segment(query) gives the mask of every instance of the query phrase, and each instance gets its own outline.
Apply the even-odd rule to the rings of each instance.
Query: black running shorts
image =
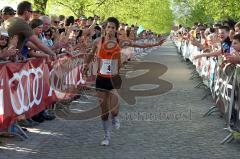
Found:
[[[118,89],[120,88],[122,83],[121,78],[121,77],[117,75],[117,76],[110,78],[103,77],[101,76],[97,76],[96,81],[96,89],[100,91],[109,90],[107,91],[114,89]]]

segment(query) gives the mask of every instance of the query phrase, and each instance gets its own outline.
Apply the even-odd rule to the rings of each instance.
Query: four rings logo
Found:
[[[50,71],[50,78],[49,76],[50,84],[50,89],[48,95],[48,96],[52,96],[53,92],[54,92],[57,97],[62,98],[67,94],[75,94],[75,93],[70,91],[69,89],[70,89],[73,87],[77,88],[78,85],[85,84],[85,81],[81,72],[82,66],[83,65],[77,64],[79,65],[70,66],[70,64],[68,64],[68,68],[69,67],[67,70],[63,70],[61,69],[65,67],[60,67],[60,66],[55,68]]]
[[[10,90],[10,97],[13,109],[16,114],[19,115],[29,110],[34,104],[38,105],[41,103],[43,95],[43,73],[42,69],[38,67],[39,68],[34,68],[27,70],[22,70],[21,72],[15,73],[14,73],[12,78],[8,82]]]

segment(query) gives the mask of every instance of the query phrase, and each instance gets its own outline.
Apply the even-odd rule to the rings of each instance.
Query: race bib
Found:
[[[118,74],[118,60],[114,60],[102,59],[101,62],[100,74],[105,75],[114,75]]]

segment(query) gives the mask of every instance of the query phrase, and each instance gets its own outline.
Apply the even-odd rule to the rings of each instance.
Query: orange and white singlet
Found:
[[[110,49],[107,47],[107,43],[106,43],[104,42],[104,38],[102,38],[102,44],[100,49],[97,55],[98,57],[98,76],[101,76],[106,78],[110,78],[116,75],[118,75],[119,71],[119,65],[121,61],[121,52],[120,54],[121,49],[118,42],[117,43],[116,42],[114,47]],[[112,43],[110,42],[112,41],[108,42],[108,43]]]

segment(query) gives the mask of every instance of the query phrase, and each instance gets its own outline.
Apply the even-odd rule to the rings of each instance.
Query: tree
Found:
[[[101,7],[99,6],[104,5],[105,2],[109,0],[98,0],[94,2],[93,0],[63,0],[65,1],[59,0],[55,0],[54,2],[67,8],[77,17],[79,17],[86,14],[86,13],[90,13],[94,14],[94,10],[96,10],[93,8]]]
[[[36,9],[44,13],[45,13],[46,8],[48,0],[33,0],[33,3]]]
[[[82,0],[44,0],[44,4],[42,0],[34,0],[34,4],[36,8],[42,11],[44,10],[49,14],[63,14],[68,16],[73,15],[78,18],[82,15],[92,16],[96,14],[100,16],[101,20],[105,20],[107,17],[112,16],[116,17],[122,22],[130,24],[134,24],[142,25],[146,28],[160,33],[169,32],[173,23],[173,19],[174,19],[172,11],[170,8],[170,4],[169,0],[150,0],[146,1],[138,0]],[[43,8],[46,6],[47,4],[47,8]]]
[[[240,12],[239,14],[240,4],[239,6],[240,0],[173,0],[173,7],[178,8],[176,7],[187,10],[187,12],[185,12],[186,16],[183,16],[183,15],[183,11],[180,10],[175,12],[175,15],[181,15],[181,16],[175,16],[176,18],[177,22],[184,23],[188,26],[190,26],[195,22],[212,23],[216,21],[227,19],[229,18],[237,20],[240,18]]]

